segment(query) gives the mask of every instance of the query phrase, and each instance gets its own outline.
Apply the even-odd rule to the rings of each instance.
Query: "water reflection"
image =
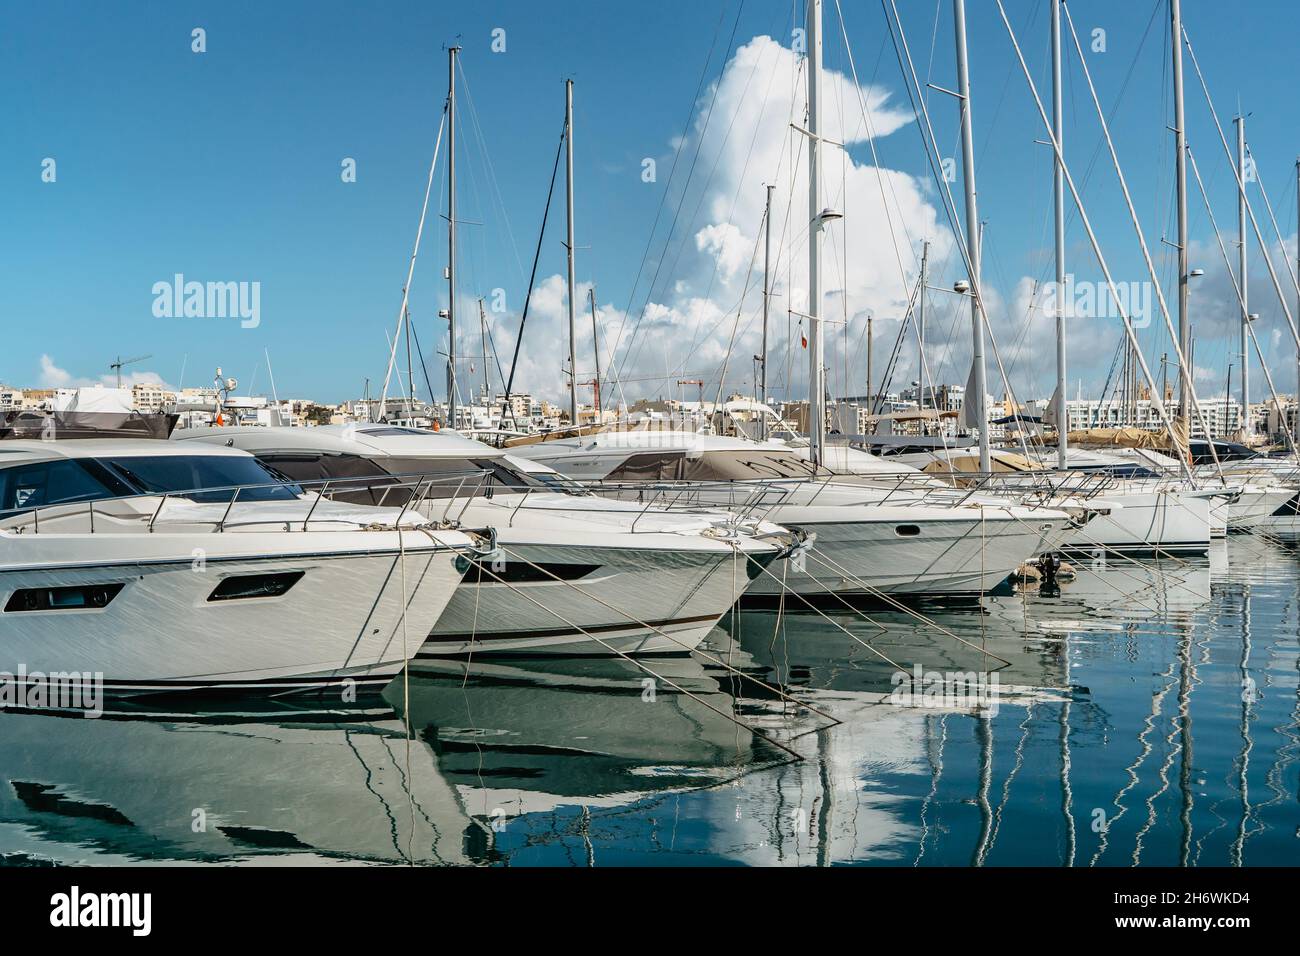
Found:
[[[1295,862],[1300,836],[1300,592],[1300,558],[1260,538],[1233,538],[1206,560],[1086,564],[1056,591],[1008,592],[973,603],[795,613],[745,610],[723,621],[702,656],[629,661],[444,661],[360,707],[344,709],[274,705],[258,710],[118,713],[98,720],[0,712],[0,853],[9,864],[44,861],[347,862],[481,865],[674,863],[968,865],[1255,865]],[[984,672],[997,679],[994,706],[943,696],[899,706],[897,671],[947,675]]]

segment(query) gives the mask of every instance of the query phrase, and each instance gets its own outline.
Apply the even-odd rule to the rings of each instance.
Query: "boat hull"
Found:
[[[884,594],[961,594],[988,590],[1004,581],[1011,571],[1027,559],[1055,549],[1068,525],[1064,516],[1009,517],[1003,509],[984,508],[984,520],[960,515],[954,508],[947,517],[920,517],[927,509],[881,508],[875,520],[836,521],[834,514],[800,514],[800,508],[782,509],[772,518],[784,525],[817,535],[809,554],[780,562],[753,583],[746,596],[776,597],[786,589],[808,597],[831,594],[868,597]],[[829,512],[834,509],[806,509]]]
[[[365,686],[381,688],[398,672],[442,613],[458,584],[452,550],[421,534],[371,531],[297,533],[16,535],[4,532],[0,547],[0,671],[12,674],[101,674],[104,691],[115,695],[180,691],[281,693],[288,691]],[[68,595],[91,595],[92,603],[113,592],[102,606],[19,608],[25,602],[68,601]],[[247,596],[248,588],[292,579],[282,594]]]
[[[684,542],[676,549],[631,548],[523,543],[502,532],[500,562],[484,561],[481,569],[461,561],[466,577],[416,657],[416,667],[420,659],[487,654],[521,656],[544,655],[685,654],[696,647],[778,553],[775,548],[745,551],[710,542],[707,548]]]
[[[1192,554],[1208,552],[1211,538],[1211,506],[1208,498],[1183,495],[1175,491],[1154,491],[1107,495],[1106,500],[1121,506],[1107,514],[1101,514],[1084,526],[1066,535],[1060,549],[1069,554],[1102,557],[1108,554]]]

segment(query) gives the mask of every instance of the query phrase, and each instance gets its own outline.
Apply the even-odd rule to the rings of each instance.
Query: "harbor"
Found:
[[[611,4],[317,11],[298,25],[285,9],[124,13],[92,58],[121,85],[112,102],[81,66],[10,112],[21,149],[55,152],[16,197],[1,255],[13,266],[0,375],[0,871],[29,871],[26,909],[55,929],[111,926],[150,936],[153,893],[169,936],[204,878],[241,914],[317,907],[368,868],[487,899],[507,869],[761,868],[770,872],[853,867],[880,907],[916,902],[900,871],[943,871],[973,907],[1008,892],[1072,894],[1088,925],[1249,928],[1255,874],[1300,861],[1300,177],[1293,108],[1268,98],[1269,77],[1206,4],[1169,0],[1105,9],[1059,0],[1004,4],[725,0],[672,8],[674,67],[658,77],[666,34]],[[247,139],[164,147],[138,120],[184,103],[216,125],[238,118]],[[43,67],[60,10],[22,19],[16,75]],[[166,158],[152,180],[133,171],[137,150]],[[353,903],[390,902],[393,885],[375,881]],[[1296,13],[1271,5],[1240,15],[1256,25]],[[32,319],[43,293],[60,322]],[[583,52],[579,24],[603,40]]]
[[[0,802],[6,862],[38,857],[67,864],[252,862],[268,856],[298,863],[360,862],[522,866],[696,865],[1071,866],[1277,866],[1295,858],[1297,757],[1296,555],[1269,542],[1234,538],[1206,558],[1134,568],[1108,565],[1051,595],[1033,591],[984,599],[979,607],[933,611],[935,621],[1013,662],[996,675],[994,703],[950,691],[899,701],[896,672],[853,640],[868,639],[890,658],[947,676],[979,669],[978,653],[936,646],[927,629],[897,611],[874,614],[885,634],[852,615],[834,615],[850,634],[829,634],[815,618],[745,610],[709,633],[705,652],[821,710],[835,722],[803,713],[702,656],[645,660],[656,678],[621,660],[450,661],[419,669],[364,709],[347,710],[286,702],[225,713],[128,711],[96,720],[7,714],[3,761],[12,788]],[[193,813],[203,813],[207,827],[193,831]]]

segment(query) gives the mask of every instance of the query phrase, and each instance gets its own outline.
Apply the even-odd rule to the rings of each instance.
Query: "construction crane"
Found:
[[[122,388],[122,376],[121,371],[124,366],[131,365],[153,357],[147,354],[123,360],[119,355],[114,363],[110,363],[110,368],[116,372],[117,382],[117,388]]]

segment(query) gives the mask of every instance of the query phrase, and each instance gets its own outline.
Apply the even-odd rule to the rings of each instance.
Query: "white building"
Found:
[[[1150,430],[1162,430],[1164,426],[1157,404],[1145,398],[1128,404],[1116,399],[1074,399],[1066,402],[1067,430],[1080,430],[1092,428],[1111,428],[1132,426]],[[1220,397],[1200,399],[1199,406],[1212,438],[1227,438],[1235,436],[1242,428],[1242,408],[1236,400]],[[1193,408],[1189,425],[1192,437],[1205,438],[1200,419]],[[1171,422],[1178,415],[1178,402],[1172,399],[1165,403],[1165,414]]]
[[[177,394],[163,388],[160,382],[135,383],[131,389],[134,408],[144,412],[158,412],[175,403]]]

